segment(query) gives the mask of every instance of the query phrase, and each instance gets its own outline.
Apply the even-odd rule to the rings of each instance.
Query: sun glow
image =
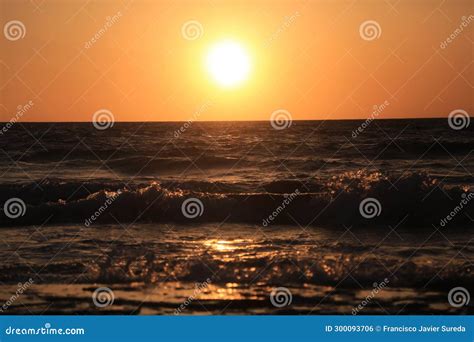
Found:
[[[225,42],[220,42],[211,47],[207,55],[206,64],[207,69],[213,79],[220,85],[224,87],[233,87],[241,83],[247,79],[250,73],[251,65],[249,56],[245,49],[238,43],[231,41],[223,41]]]

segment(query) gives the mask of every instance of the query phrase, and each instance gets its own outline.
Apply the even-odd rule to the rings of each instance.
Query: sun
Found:
[[[209,49],[206,60],[206,66],[207,70],[215,82],[216,81],[220,86],[227,87],[234,87],[240,84],[248,78],[250,72],[251,66],[249,54],[247,52],[239,43],[232,41],[223,41],[215,44]]]

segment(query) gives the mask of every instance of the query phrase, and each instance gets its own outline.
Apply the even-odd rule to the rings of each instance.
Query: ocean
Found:
[[[453,305],[452,289],[473,287],[474,195],[474,126],[453,130],[445,119],[338,121],[293,121],[289,127],[276,129],[268,122],[117,123],[100,130],[90,123],[14,123],[0,133],[0,224],[3,242],[0,251],[0,302],[11,303],[1,311],[12,314],[429,314],[474,313],[473,305]],[[96,289],[108,288],[103,298],[106,305],[97,304]],[[11,300],[18,287],[31,279],[23,295]]]

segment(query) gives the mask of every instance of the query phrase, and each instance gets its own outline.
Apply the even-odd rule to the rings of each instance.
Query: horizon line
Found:
[[[417,117],[404,117],[382,118],[370,118],[361,119],[357,118],[351,119],[294,119],[287,121],[298,122],[327,121],[365,121],[369,120],[373,121],[380,120],[423,120],[448,119],[447,115],[446,117],[425,117],[421,118]],[[205,120],[194,120],[188,119],[190,120],[173,121],[175,120],[158,120],[130,121],[126,120],[114,121],[114,123],[175,123],[198,122],[264,122],[270,122],[273,120]],[[92,123],[95,121],[17,121],[14,123]],[[9,123],[12,121],[0,121],[0,123]]]

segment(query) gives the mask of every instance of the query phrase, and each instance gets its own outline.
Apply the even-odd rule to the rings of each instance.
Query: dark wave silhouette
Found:
[[[293,180],[270,182],[250,191],[250,185],[237,184],[197,182],[136,184],[130,185],[118,182],[86,183],[78,189],[78,183],[56,182],[47,182],[40,185],[41,189],[34,184],[12,185],[1,185],[1,201],[13,196],[20,197],[27,205],[25,216],[11,219],[2,214],[0,221],[2,226],[40,224],[47,220],[51,223],[83,223],[105,205],[93,223],[128,222],[173,222],[186,223],[209,222],[244,222],[258,224],[287,224],[316,225],[338,224],[372,226],[392,224],[432,226],[439,226],[442,219],[452,212],[464,198],[466,202],[462,211],[448,223],[454,227],[471,225],[474,214],[474,201],[470,201],[472,194],[465,188],[457,186],[445,187],[424,174],[409,174],[401,178],[387,177],[377,174],[357,174],[344,174],[324,182],[313,181],[305,183]],[[203,214],[191,220],[182,214],[182,203],[189,198],[197,198],[203,205]],[[361,202],[367,198],[375,198],[380,204],[380,214],[372,218],[362,216],[360,209]],[[271,216],[271,220],[263,221]]]

